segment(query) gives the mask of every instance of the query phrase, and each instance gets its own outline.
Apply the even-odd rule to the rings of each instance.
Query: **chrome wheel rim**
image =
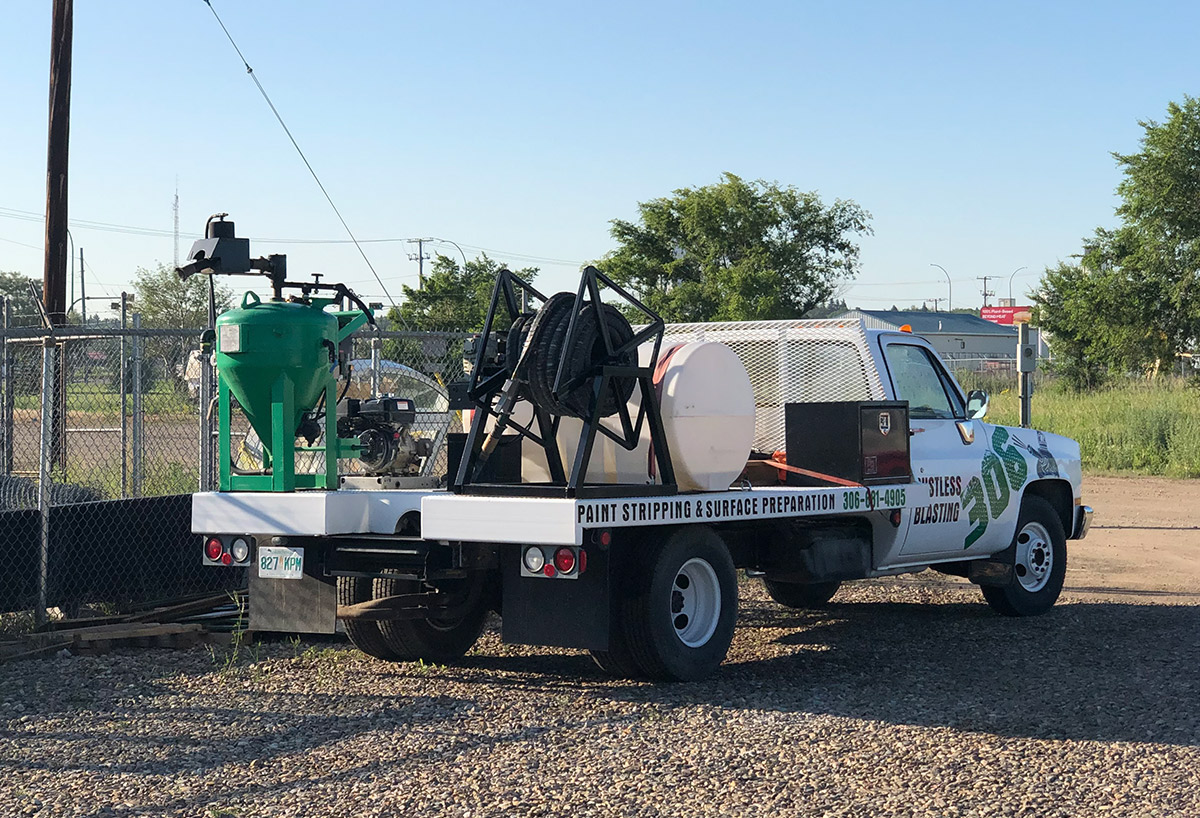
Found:
[[[720,605],[721,593],[720,584],[714,569],[707,561],[700,558],[691,558],[680,567],[673,582],[670,599],[670,620],[677,636],[683,644],[690,648],[697,648],[707,643],[715,631],[720,617]]]
[[[1019,584],[1027,591],[1036,592],[1045,587],[1049,581],[1053,567],[1053,545],[1048,531],[1040,522],[1030,522],[1023,527],[1017,536],[1015,570]]]

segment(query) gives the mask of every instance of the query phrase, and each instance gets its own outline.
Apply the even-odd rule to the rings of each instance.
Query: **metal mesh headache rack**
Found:
[[[785,404],[796,402],[828,402],[881,400],[885,395],[877,371],[870,361],[867,338],[862,322],[833,319],[795,320],[666,324],[663,347],[691,341],[717,341],[732,348],[745,367],[754,391],[755,403],[755,431],[754,450],[769,453],[785,449]]]

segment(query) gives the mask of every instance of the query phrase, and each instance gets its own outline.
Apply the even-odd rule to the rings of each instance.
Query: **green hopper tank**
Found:
[[[254,292],[246,292],[240,306],[224,313],[216,320],[216,364],[219,375],[221,484],[221,489],[290,491],[296,488],[335,488],[338,439],[326,422],[321,424],[329,444],[325,459],[327,474],[296,475],[294,467],[296,431],[305,413],[313,411],[324,393],[329,416],[334,412],[338,342],[363,322],[346,314],[325,312],[331,300],[313,297],[308,303],[278,300],[262,301]],[[264,473],[252,475],[231,474],[229,437],[229,394],[235,398],[264,446]]]

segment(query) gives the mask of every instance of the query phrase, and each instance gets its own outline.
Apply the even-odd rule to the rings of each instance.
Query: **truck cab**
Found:
[[[903,534],[880,560],[880,567],[922,566],[932,560],[961,560],[997,553],[1009,545],[1024,496],[1040,497],[1058,513],[1065,533],[1073,533],[1081,483],[1079,445],[1072,440],[1041,431],[1001,426],[986,422],[988,396],[980,391],[966,395],[928,342],[907,332],[867,331],[869,349],[890,398],[908,402],[913,480],[928,492],[914,491],[921,500],[909,513]]]

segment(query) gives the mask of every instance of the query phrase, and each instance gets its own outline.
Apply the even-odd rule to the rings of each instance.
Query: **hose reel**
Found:
[[[597,433],[632,452],[641,437],[642,422],[648,422],[663,480],[656,493],[675,493],[676,487],[661,426],[661,417],[651,381],[664,329],[663,320],[595,267],[586,267],[576,293],[562,292],[547,298],[505,269],[498,274],[482,333],[468,344],[474,358],[466,364],[465,399],[476,409],[452,490],[477,494],[501,489],[499,485],[478,483],[484,464],[508,431],[543,447],[550,483],[504,483],[503,493],[521,492],[548,496],[583,496],[589,459]],[[560,418],[582,420],[583,426],[569,474],[564,467],[558,441]],[[601,299],[601,285],[625,301],[628,313],[645,317],[636,333],[623,311]],[[524,425],[513,420],[515,406],[523,400],[532,406],[532,419]],[[526,302],[515,295],[518,288],[542,302],[536,311],[520,308]],[[642,391],[636,419],[631,418],[629,404],[636,388]],[[508,311],[508,330],[493,331],[501,309]],[[649,362],[639,365],[639,347],[650,347]],[[613,497],[614,485],[594,489]],[[600,423],[616,414],[616,422]]]
[[[604,335],[606,329],[612,347],[618,350],[629,343],[635,334],[629,322],[619,310],[608,304],[586,303],[578,313],[574,312],[575,294],[564,292],[551,296],[531,319],[522,323],[518,332],[521,344],[508,348],[521,350],[519,362],[526,380],[530,401],[556,415],[585,419],[591,410],[594,388],[586,376],[608,358]],[[630,376],[611,378],[595,409],[600,417],[610,417],[629,401],[635,386],[635,378]],[[616,360],[608,363],[628,367],[637,365],[637,349],[630,347],[615,354]],[[573,339],[569,332],[573,316],[577,323]]]

